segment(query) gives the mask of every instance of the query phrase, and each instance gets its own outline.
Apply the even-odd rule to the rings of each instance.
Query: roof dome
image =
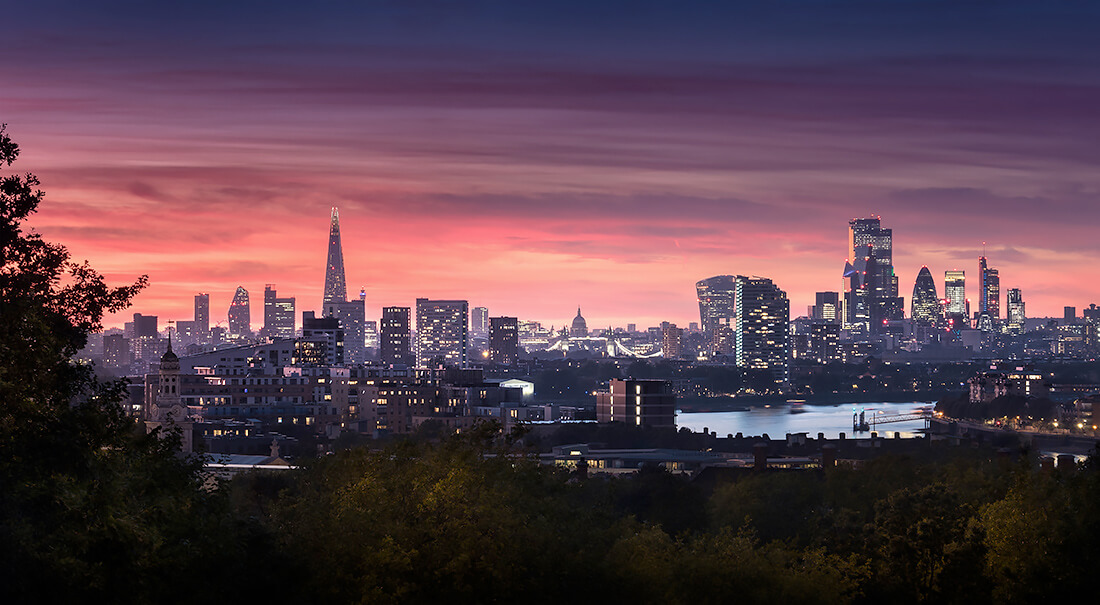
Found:
[[[172,351],[171,347],[171,343],[169,342],[168,348],[162,357],[161,360],[162,363],[170,361],[178,362],[179,360],[178,356]]]
[[[580,307],[578,307],[578,312],[571,325],[570,332],[570,336],[588,336],[588,331],[586,321],[582,315]]]
[[[173,352],[171,345],[171,338],[169,338],[168,347],[161,359],[161,367],[162,371],[178,371],[180,367],[179,357]]]

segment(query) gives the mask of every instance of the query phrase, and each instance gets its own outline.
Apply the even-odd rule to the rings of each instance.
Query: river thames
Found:
[[[754,405],[741,410],[710,412],[693,412],[677,411],[676,427],[685,427],[695,432],[702,432],[705,428],[721,437],[741,433],[745,436],[759,436],[766,433],[771,439],[783,439],[787,433],[805,432],[815,439],[818,433],[824,433],[826,438],[838,438],[841,432],[848,438],[870,438],[871,431],[853,432],[853,415],[863,412],[869,424],[875,416],[891,416],[910,413],[932,404],[921,402],[903,403],[815,404],[779,403]],[[924,419],[877,425],[878,435],[893,437],[895,432],[900,432],[902,437],[918,437],[925,424]]]

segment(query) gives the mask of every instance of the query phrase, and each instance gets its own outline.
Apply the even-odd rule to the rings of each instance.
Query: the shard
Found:
[[[333,303],[342,303],[347,301],[347,292],[339,222],[338,208],[333,207],[331,215],[330,231],[324,290],[323,306]]]

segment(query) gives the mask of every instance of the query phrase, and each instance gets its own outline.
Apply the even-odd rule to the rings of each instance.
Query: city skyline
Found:
[[[821,292],[840,290],[847,220],[879,214],[894,232],[893,264],[903,293],[924,265],[937,277],[954,268],[972,273],[981,251],[999,271],[1001,293],[1020,288],[1030,316],[1060,317],[1062,307],[1100,302],[1100,282],[1082,280],[1100,249],[1089,228],[1098,220],[1100,181],[1094,167],[1100,52],[1093,40],[1097,8],[892,3],[884,7],[842,2],[718,8],[697,4],[511,6],[486,2],[458,9],[393,6],[310,11],[274,3],[261,19],[245,7],[90,7],[81,3],[49,2],[10,9],[9,56],[1,67],[0,117],[23,148],[19,169],[37,173],[49,195],[30,225],[122,284],[149,273],[152,285],[135,299],[135,310],[165,318],[188,319],[194,293],[210,293],[211,324],[221,320],[238,285],[255,294],[268,282],[299,301],[321,300],[327,212],[340,206],[348,289],[366,288],[367,317],[376,319],[382,306],[411,306],[417,298],[464,299],[493,313],[562,326],[579,303],[593,326],[692,322],[697,316],[694,282],[719,274],[763,275],[787,293],[795,317]],[[973,275],[966,295],[978,305]]]
[[[332,297],[328,290],[339,290],[344,288],[342,251],[339,232],[338,209],[333,206],[330,221],[330,233],[327,250],[327,258],[324,281],[326,302],[331,297],[332,302],[327,302],[321,306],[324,316],[338,315],[345,311],[337,311],[334,306],[345,304],[360,309],[358,313],[364,317],[355,321],[360,323],[371,316],[365,297],[365,292],[361,291],[358,299],[354,301],[348,300],[342,303],[337,300],[340,296]],[[945,299],[940,300],[935,297],[936,287],[934,279],[930,276],[928,266],[922,266],[916,279],[917,285],[914,289],[914,299],[921,288],[928,289],[932,292],[932,299],[937,307],[943,302],[942,312],[949,314],[954,313],[967,318],[967,322],[970,322],[969,312],[971,299],[969,290],[965,290],[964,279],[954,287],[966,293],[961,299],[952,302],[951,297],[948,293],[952,279],[957,278],[961,279],[965,274],[965,270],[945,270],[944,287]],[[699,306],[699,314],[700,322],[697,324],[703,332],[709,334],[708,323],[710,301],[715,295],[709,292],[709,288],[714,288],[718,287],[719,280],[728,280],[728,296],[732,296],[732,286],[735,276],[727,275],[722,275],[703,279],[695,284],[696,302]],[[248,318],[250,306],[247,289],[239,285],[230,304],[227,320],[231,326],[235,320],[233,313],[237,313],[239,326],[245,324],[239,320],[243,312],[243,317]],[[209,293],[197,293],[195,297],[194,317],[200,324],[209,325]],[[269,322],[268,315],[271,311],[270,306],[275,303],[266,299],[270,296],[274,298],[273,284],[265,284],[265,298],[263,312],[264,319],[258,332],[262,335]],[[290,318],[301,324],[294,312],[294,297],[287,299],[276,299],[281,302],[285,300],[291,312],[286,321]],[[805,314],[791,314],[789,318],[805,317],[816,318],[813,305],[808,305]],[[987,292],[985,284],[979,284],[976,294],[981,300],[981,308],[984,308],[985,302],[984,296]],[[863,221],[872,221],[877,230],[880,217],[851,219],[852,224]],[[385,318],[385,312],[390,306],[379,308],[376,324],[380,324]],[[476,307],[471,310],[482,312],[484,321],[488,322],[489,309],[483,307]],[[987,260],[984,255],[979,258],[979,273],[984,274]],[[468,324],[472,334],[477,331],[475,317],[471,314]],[[830,293],[818,291],[815,295],[815,304],[821,304],[822,295]],[[918,319],[913,312],[913,298],[909,303],[911,314],[904,316],[908,319]],[[204,299],[206,308],[201,316],[198,304],[200,297]],[[117,315],[123,322],[129,315],[129,311],[124,311]],[[576,323],[581,317],[580,308],[572,321],[575,330]],[[849,249],[853,247],[852,232],[850,227],[849,232]],[[846,277],[852,269],[852,264],[848,263],[844,273]],[[562,323],[559,330],[564,332],[568,330],[567,324]],[[995,280],[998,272],[995,268],[989,268]],[[892,239],[889,228],[885,230],[887,240]],[[931,287],[921,285],[922,280],[932,283]],[[122,326],[108,323],[107,328],[118,328]],[[999,306],[998,298],[991,299],[994,305]],[[616,328],[623,328],[622,324],[609,325]],[[952,305],[961,306],[963,310],[953,309]],[[660,324],[669,324],[669,320],[660,320]],[[896,290],[897,277],[893,276],[894,286]],[[548,324],[543,327],[556,327],[558,324]],[[903,304],[897,311],[904,313]],[[1073,306],[1064,306],[1063,311],[1068,308],[1076,308]],[[885,244],[886,249],[890,251],[891,245]],[[689,320],[682,323],[689,324],[695,323]],[[334,265],[333,261],[334,257],[339,259]],[[900,297],[900,301],[904,302],[906,297]],[[334,270],[333,266],[339,266],[339,270]],[[302,312],[312,312],[304,308]],[[973,317],[977,321],[978,312]],[[732,304],[732,298],[726,304]],[[231,327],[229,333],[235,333]],[[220,325],[220,321],[212,325]],[[846,282],[850,279],[845,277]],[[926,300],[923,304],[928,304]],[[708,285],[705,289],[704,284]]]

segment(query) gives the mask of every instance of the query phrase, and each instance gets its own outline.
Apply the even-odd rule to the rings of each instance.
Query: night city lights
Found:
[[[0,603],[227,603],[1001,603],[1070,602],[1090,593],[1100,549],[1100,170],[1100,7],[1087,3],[806,0],[731,2],[612,0],[413,2],[38,0],[0,8],[0,250]]]

